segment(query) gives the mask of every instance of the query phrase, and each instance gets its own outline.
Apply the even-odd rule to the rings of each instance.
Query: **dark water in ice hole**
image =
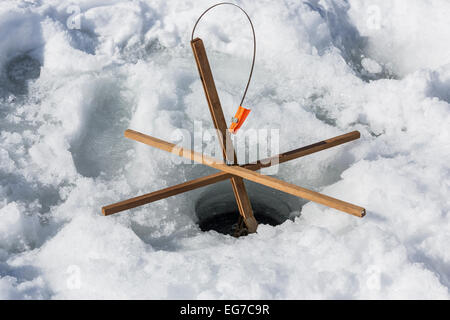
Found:
[[[198,225],[202,231],[208,231],[213,230],[223,234],[233,235],[235,229],[240,215],[235,201],[230,182],[220,183],[208,188],[198,199],[195,206],[195,211],[198,218]],[[265,224],[273,226],[281,224],[289,218],[291,212],[298,209],[300,205],[297,198],[291,196],[276,190],[271,189],[246,181],[246,185],[254,215],[259,224]]]
[[[213,230],[223,234],[233,235],[235,229],[240,215],[238,211],[232,211],[215,215],[199,222],[199,226],[202,231],[208,231]],[[273,226],[280,224],[281,223],[269,215],[265,212],[257,211],[253,208],[255,218],[259,224],[267,224]]]

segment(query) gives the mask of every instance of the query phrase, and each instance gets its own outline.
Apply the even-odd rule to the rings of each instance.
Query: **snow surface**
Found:
[[[0,299],[23,298],[229,298],[238,299],[327,298],[407,298],[448,299],[450,283],[450,24],[450,2],[446,0],[377,0],[237,1],[250,13],[256,29],[258,44],[255,72],[246,103],[253,109],[245,128],[280,128],[280,149],[284,151],[357,129],[363,137],[358,141],[281,165],[277,177],[368,208],[366,217],[362,220],[310,202],[295,200],[291,215],[297,217],[275,227],[260,225],[257,234],[237,239],[214,232],[200,232],[194,207],[205,188],[105,218],[99,210],[104,205],[214,172],[202,166],[176,165],[171,155],[125,140],[123,130],[129,127],[168,140],[177,127],[192,130],[194,121],[203,120],[205,126],[211,126],[201,86],[189,44],[193,22],[212,1],[120,0],[71,0],[80,13],[63,0],[1,0],[0,9]],[[210,13],[198,27],[197,34],[205,40],[227,120],[235,110],[246,79],[251,55],[251,34],[245,19],[235,8],[225,6]],[[69,29],[67,20],[80,22],[80,29]]]

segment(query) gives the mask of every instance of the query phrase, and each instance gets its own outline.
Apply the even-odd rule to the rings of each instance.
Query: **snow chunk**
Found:
[[[363,67],[369,72],[374,74],[382,72],[382,68],[377,62],[373,60],[368,58],[364,58],[361,62]]]
[[[34,245],[38,238],[39,221],[36,216],[26,215],[24,206],[14,202],[12,202],[0,209],[0,248],[13,251],[20,251],[28,249]]]

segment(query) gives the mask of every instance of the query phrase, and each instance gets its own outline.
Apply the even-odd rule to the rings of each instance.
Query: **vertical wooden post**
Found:
[[[191,41],[191,44],[205,93],[214,125],[218,132],[218,137],[223,151],[224,161],[232,161],[236,166],[237,162],[237,158],[231,141],[230,134],[228,130],[221,105],[218,95],[210,66],[202,40],[199,37]],[[256,232],[257,226],[257,222],[254,217],[250,201],[242,178],[238,177],[232,177],[231,180],[233,190],[240,213],[250,234]]]

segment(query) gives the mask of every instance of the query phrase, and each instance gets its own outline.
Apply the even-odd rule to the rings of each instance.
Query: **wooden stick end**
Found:
[[[110,205],[102,207],[102,215],[104,216],[108,216],[114,214],[118,212],[120,212],[120,209],[119,211],[115,210],[115,208]]]
[[[251,217],[245,218],[244,217],[244,222],[247,228],[249,233],[256,233],[256,232],[258,225],[257,221],[256,220],[253,215]]]
[[[359,217],[362,218],[366,216],[366,209],[363,208],[361,212]]]
[[[133,131],[134,130],[128,129],[124,131],[124,135],[125,137],[129,137],[130,135]]]
[[[194,42],[202,41],[201,38],[198,37],[194,38],[192,41],[191,39],[191,44],[196,43]]]

